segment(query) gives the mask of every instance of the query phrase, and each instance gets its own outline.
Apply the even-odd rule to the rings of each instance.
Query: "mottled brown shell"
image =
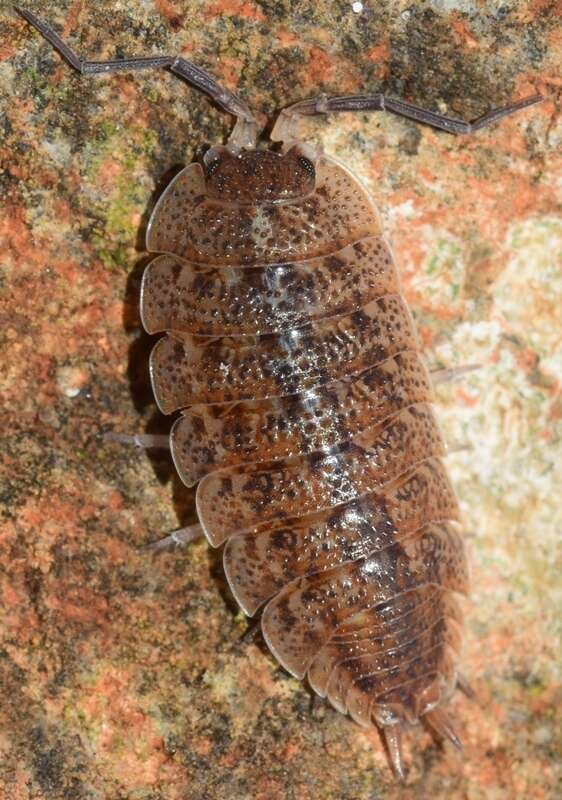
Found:
[[[294,148],[285,157],[265,150],[209,158],[207,172],[195,164],[181,172],[160,199],[149,225],[148,248],[161,253],[146,270],[142,290],[142,318],[148,332],[168,331],[151,353],[151,374],[156,399],[163,413],[182,411],[171,432],[172,453],[181,478],[189,486],[198,483],[197,508],[204,531],[213,547],[225,543],[224,567],[234,595],[248,616],[263,608],[262,631],[271,651],[285,668],[362,725],[377,724],[393,731],[445,705],[456,685],[462,618],[454,594],[467,592],[467,570],[462,540],[456,527],[459,508],[442,464],[443,444],[431,409],[432,391],[410,314],[403,300],[390,251],[381,234],[377,213],[366,191],[346,169],[323,155],[314,164]]]

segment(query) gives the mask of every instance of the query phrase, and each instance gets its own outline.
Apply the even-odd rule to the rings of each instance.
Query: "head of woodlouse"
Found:
[[[295,145],[283,154],[268,150],[243,150],[238,153],[234,153],[226,147],[213,147],[205,156],[206,189],[209,197],[227,202],[254,204],[258,202],[266,202],[277,203],[296,199],[314,191],[316,174],[313,154],[299,145]]]

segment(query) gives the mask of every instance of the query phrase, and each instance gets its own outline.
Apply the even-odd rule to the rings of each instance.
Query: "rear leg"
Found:
[[[467,698],[473,702],[477,703],[477,696],[475,691],[469,682],[464,674],[460,673],[457,676],[457,687]]]
[[[200,524],[196,523],[173,531],[164,537],[140,549],[152,552],[157,552],[186,545],[203,537],[204,533]],[[170,450],[169,435],[161,434],[136,434],[132,435],[109,431],[103,437],[105,441],[114,442],[119,444],[132,445],[140,449],[155,449]]]

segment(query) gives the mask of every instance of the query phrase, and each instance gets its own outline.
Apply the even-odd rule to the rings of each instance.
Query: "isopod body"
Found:
[[[438,726],[446,720],[441,710],[456,686],[462,617],[454,594],[468,590],[463,541],[457,529],[458,505],[442,464],[443,444],[431,410],[432,390],[409,311],[401,295],[395,267],[370,196],[346,168],[322,154],[311,160],[297,143],[282,155],[269,151],[216,149],[205,170],[196,163],[180,173],[162,196],[149,223],[147,248],[162,253],[146,269],[142,289],[142,318],[149,333],[168,331],[152,351],[150,367],[155,397],[163,413],[182,412],[171,431],[172,454],[180,476],[189,487],[197,484],[197,509],[204,532],[212,546],[224,545],[224,567],[233,595],[250,617],[263,607],[261,630],[272,653],[292,675],[307,679],[316,692],[365,727],[375,722],[397,737],[401,727],[424,716]]]
[[[444,447],[432,411],[433,392],[410,314],[401,295],[397,273],[371,197],[345,166],[298,139],[298,121],[304,115],[345,111],[389,111],[451,133],[469,133],[541,100],[538,94],[491,111],[469,123],[378,94],[305,99],[282,111],[270,135],[282,149],[256,149],[258,124],[243,100],[219,84],[209,73],[180,56],[135,57],[110,61],[84,61],[45,23],[27,10],[18,10],[82,75],[164,67],[204,92],[237,120],[226,146],[209,149],[203,165],[192,164],[177,175],[157,203],[147,230],[147,250],[159,254],[146,269],[141,290],[141,317],[148,333],[166,332],[151,352],[150,371],[156,400],[163,413],[181,412],[171,430],[171,451],[182,481],[197,488],[196,503],[201,526],[212,546],[224,546],[224,568],[234,596],[247,616],[261,611],[261,630],[274,657],[295,677],[308,680],[315,692],[362,726],[378,725],[384,734],[392,767],[402,777],[401,734],[405,726],[423,720],[438,734],[460,744],[444,709],[457,685],[468,690],[457,669],[462,636],[462,615],[455,595],[468,592],[467,563],[458,524],[459,509],[443,465]]]

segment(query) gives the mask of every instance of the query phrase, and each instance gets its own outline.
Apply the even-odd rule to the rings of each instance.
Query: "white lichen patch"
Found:
[[[61,136],[51,136],[49,139],[45,138],[40,144],[41,151],[46,154],[47,160],[47,165],[49,161],[54,162],[57,166],[66,168],[69,167],[71,160],[71,150],[69,140]]]
[[[458,11],[469,14],[472,13],[478,13],[480,10],[478,5],[472,0],[432,0],[429,4],[431,7],[441,12],[448,13],[454,11]]]
[[[61,394],[69,398],[74,398],[79,395],[88,383],[90,376],[89,369],[84,366],[61,366],[57,371],[57,387]]]
[[[492,289],[493,306],[488,320],[466,321],[456,327],[451,336],[435,345],[434,355],[446,366],[480,363],[482,368],[437,389],[442,404],[436,408],[446,439],[454,448],[446,462],[460,497],[467,534],[475,537],[473,597],[476,607],[487,608],[481,622],[490,631],[497,623],[489,608],[496,607],[498,619],[506,619],[507,609],[521,620],[532,620],[539,638],[544,634],[544,641],[559,642],[562,613],[562,589],[559,578],[562,561],[562,478],[559,467],[562,460],[562,422],[558,409],[557,387],[562,379],[562,357],[560,351],[562,316],[556,300],[562,290],[562,275],[559,262],[562,225],[554,219],[534,219],[516,226],[509,232],[507,243],[512,255],[503,273]],[[548,664],[550,654],[536,655],[536,667],[542,675],[541,658]],[[543,593],[537,596],[535,586],[542,585]],[[468,310],[477,315],[477,307]]]
[[[562,291],[562,220],[552,217],[527,220],[513,227],[508,233],[507,246],[513,255],[493,288],[495,310],[506,330],[522,338],[540,357],[543,368],[555,370],[562,378],[562,307],[559,302]]]
[[[449,386],[439,388],[439,395],[445,402],[438,413],[448,442],[455,448],[464,447],[452,453],[449,460],[456,480],[464,483],[471,496],[465,498],[476,528],[481,515],[482,503],[498,504],[522,517],[535,511],[531,501],[544,496],[547,502],[553,502],[562,495],[562,482],[555,467],[556,450],[560,445],[560,422],[551,420],[552,397],[547,390],[530,382],[528,375],[520,369],[511,350],[502,348],[502,341],[498,340],[499,355],[496,363],[486,364],[482,347],[470,347],[473,341],[467,334],[464,340],[458,339],[453,363],[482,363],[483,367]],[[462,332],[456,332],[455,339],[462,336]],[[488,352],[495,349],[491,341]]]

